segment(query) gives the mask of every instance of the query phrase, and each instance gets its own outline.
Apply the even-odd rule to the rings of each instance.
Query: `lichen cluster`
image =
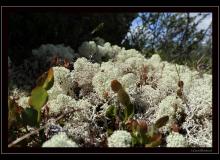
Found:
[[[41,58],[45,58],[48,64],[55,54],[68,59],[73,63],[73,70],[60,66],[53,66],[54,76],[54,84],[48,91],[48,98],[47,105],[49,109],[49,116],[53,117],[64,111],[72,108],[81,110],[74,113],[64,120],[62,127],[66,135],[58,135],[45,142],[43,147],[50,146],[48,147],[101,146],[107,137],[107,147],[131,147],[131,137],[129,132],[122,130],[116,130],[110,135],[107,134],[107,128],[108,119],[105,113],[111,105],[117,104],[116,92],[111,87],[111,82],[116,79],[119,81],[123,90],[130,97],[129,101],[134,105],[135,112],[134,119],[144,119],[153,124],[159,118],[165,115],[169,116],[169,122],[163,127],[159,129],[164,135],[166,143],[160,145],[166,147],[212,147],[212,75],[206,74],[201,75],[196,71],[190,70],[187,66],[174,64],[162,61],[159,55],[154,54],[151,58],[147,59],[139,52],[133,49],[127,50],[118,46],[113,46],[109,43],[105,43],[103,46],[97,45],[94,41],[84,42],[78,49],[79,53],[75,53],[70,47],[65,47],[62,45],[43,45],[38,49],[33,50],[33,55]],[[28,108],[27,99],[29,96],[25,87],[19,88],[22,83],[16,81],[23,81],[24,84],[33,85],[30,79],[33,75],[26,79],[24,72],[32,63],[35,67],[33,70],[41,68],[36,60],[32,62],[26,62],[17,68],[12,68],[11,77],[9,96],[19,96],[18,100],[16,100],[21,107]],[[178,97],[177,93],[179,80],[184,81],[183,90],[183,97]],[[174,132],[178,129],[172,129],[172,125],[178,125],[180,132]],[[32,72],[27,74],[36,74],[36,70]],[[75,60],[72,57],[80,57]],[[17,77],[25,77],[21,80]],[[119,90],[117,84],[115,90]],[[27,89],[32,88],[29,85]],[[178,68],[178,74],[176,68]]]

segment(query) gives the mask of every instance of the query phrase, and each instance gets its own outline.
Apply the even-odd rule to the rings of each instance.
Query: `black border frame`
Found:
[[[2,35],[1,40],[2,44],[1,57],[2,61],[1,65],[1,83],[1,99],[1,139],[2,139],[1,146],[1,153],[6,154],[15,154],[24,153],[29,154],[33,153],[50,154],[87,154],[85,153],[94,154],[106,154],[110,153],[127,154],[159,154],[157,153],[170,154],[188,153],[191,154],[214,154],[219,153],[219,128],[217,128],[219,125],[219,102],[218,98],[219,92],[218,87],[219,89],[219,61],[218,63],[219,55],[219,6],[65,6],[23,6],[1,6],[1,16],[2,14],[1,22],[2,26],[1,31]],[[125,149],[119,148],[66,148],[25,148],[7,148],[7,116],[7,109],[3,106],[7,106],[7,94],[3,94],[7,92],[7,75],[8,75],[6,66],[8,65],[6,59],[7,59],[8,39],[8,17],[10,12],[18,12],[16,11],[32,12],[37,11],[46,12],[50,11],[69,12],[131,12],[140,12],[144,11],[151,12],[212,12],[213,18],[213,81],[213,148],[148,148],[150,149],[142,148],[129,148]]]

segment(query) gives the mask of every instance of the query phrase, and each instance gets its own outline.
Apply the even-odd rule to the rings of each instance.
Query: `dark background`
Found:
[[[63,44],[72,47],[77,53],[77,48],[85,41],[89,41],[94,39],[96,37],[101,37],[106,41],[112,44],[120,44],[127,32],[132,22],[136,15],[136,13],[74,13],[46,12],[42,13],[36,12],[32,13],[24,12],[15,12],[9,14],[9,20],[8,24],[9,34],[9,56],[14,64],[18,64],[22,63],[23,59],[28,58],[28,56],[31,56],[31,50],[40,47],[41,44]],[[104,23],[103,28],[93,34],[90,33],[102,23]]]

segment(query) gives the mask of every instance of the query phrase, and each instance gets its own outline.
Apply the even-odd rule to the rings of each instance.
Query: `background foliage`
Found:
[[[208,13],[199,13],[193,16],[189,13],[108,13],[81,13],[76,14],[64,13],[55,13],[51,12],[45,13],[21,13],[11,13],[9,20],[9,55],[13,62],[16,64],[22,63],[23,59],[31,55],[31,50],[38,47],[42,44],[52,43],[53,44],[58,44],[62,43],[71,46],[77,53],[77,49],[83,41],[95,40],[96,37],[100,37],[112,44],[122,45],[127,48],[134,48],[142,52],[147,57],[149,57],[155,53],[158,53],[165,60],[172,61],[176,63],[190,65],[188,66],[210,71],[211,70],[212,56],[212,23],[206,29],[198,30],[197,28],[208,15]],[[139,21],[141,25],[130,27],[133,20]]]
[[[200,13],[192,15],[193,14],[189,13],[144,13],[138,14],[137,18],[140,25],[136,25],[136,28],[131,28],[123,43],[127,47],[135,48],[143,52],[148,58],[155,53],[159,53],[164,60],[173,61],[180,64],[187,64],[192,67],[198,67],[194,63],[200,60],[203,65],[206,69],[210,69],[211,65],[212,49],[212,23],[205,29],[198,29],[199,26],[206,17],[209,16],[209,13]]]

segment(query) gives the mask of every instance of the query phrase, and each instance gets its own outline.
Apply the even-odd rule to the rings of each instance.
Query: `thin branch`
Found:
[[[32,135],[39,133],[39,131],[45,128],[49,125],[50,125],[51,122],[46,123],[44,126],[43,126],[29,133],[28,133],[21,137],[16,139],[15,141],[11,142],[8,146],[9,148],[20,142],[25,139],[31,136]],[[78,110],[71,110],[71,111],[64,113],[58,117],[56,118],[54,122],[58,121],[64,117],[68,114],[76,111],[80,111]]]

